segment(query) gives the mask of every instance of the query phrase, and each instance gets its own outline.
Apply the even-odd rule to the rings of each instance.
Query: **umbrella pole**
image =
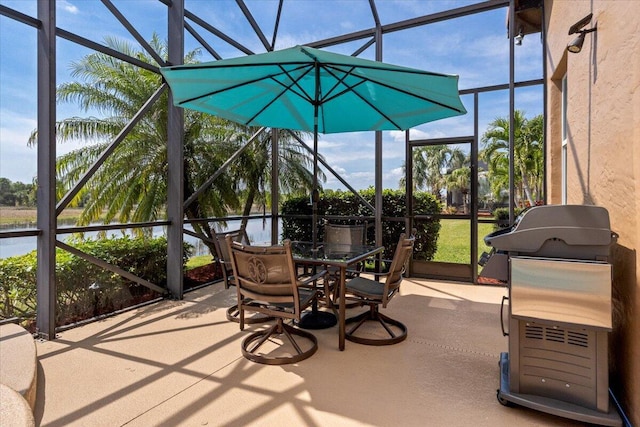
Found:
[[[320,75],[319,64],[316,60],[315,67],[315,88],[314,111],[314,156],[312,194],[312,237],[313,247],[315,250],[317,243],[317,221],[319,192],[318,191],[318,112],[320,97]]]
[[[319,197],[317,177],[318,175],[318,151],[317,128],[317,122],[314,126],[314,159],[312,193],[311,197],[312,199],[312,236],[313,248],[316,248],[318,235],[318,218],[317,220],[318,212],[318,201]]]
[[[318,109],[320,88],[319,87],[319,66],[316,61],[316,85],[314,109],[314,155],[312,197],[312,235],[313,249],[317,249],[317,222],[318,204],[319,196],[317,179],[318,175]],[[304,315],[297,324],[304,329],[322,329],[334,326],[337,322],[337,317],[332,313],[318,310],[318,295],[314,299],[311,312]],[[314,272],[314,276],[316,272],[316,266],[313,266]]]
[[[314,157],[312,199],[312,235],[313,249],[317,248],[317,230],[318,222],[317,220],[319,195],[317,182],[318,172],[318,108],[317,101],[314,110]],[[333,313],[325,311],[320,311],[318,305],[318,296],[316,296],[312,304],[312,308],[311,312],[305,314],[298,323],[298,326],[304,329],[324,329],[334,326],[337,322],[337,318]],[[313,268],[313,274],[316,275],[316,265]],[[318,99],[318,89],[316,89],[316,99]]]

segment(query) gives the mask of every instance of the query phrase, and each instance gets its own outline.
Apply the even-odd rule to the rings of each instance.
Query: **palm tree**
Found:
[[[442,190],[448,187],[447,175],[455,170],[468,165],[468,156],[458,147],[447,145],[428,145],[417,148],[413,150],[413,178],[414,190],[423,189],[431,193],[440,199]],[[400,183],[401,187],[405,185],[405,178],[401,178]],[[403,170],[406,178],[406,164],[403,164]]]
[[[514,180],[513,184],[516,190],[517,204],[522,205],[525,200],[531,207],[542,198],[544,169],[543,152],[543,117],[539,115],[529,120],[525,118],[524,113],[518,109],[514,113]],[[509,118],[496,118],[489,126],[488,130],[481,136],[484,147],[481,151],[480,157],[487,162],[493,192],[496,197],[500,197],[500,193],[508,188],[509,162]]]
[[[239,179],[236,183],[235,190],[243,196],[244,204],[242,226],[246,225],[248,216],[255,204],[260,204],[265,208],[269,201],[268,196],[271,192],[271,184],[272,162],[271,156],[273,143],[271,135],[259,137],[250,148],[244,151],[239,160],[234,166],[232,175]],[[294,196],[307,194],[313,185],[313,158],[301,145],[292,143],[290,139],[280,139],[278,143],[278,172],[280,192]],[[320,170],[318,179],[319,185],[327,179],[324,173]]]
[[[458,191],[462,194],[463,202],[463,212],[468,214],[468,203],[469,205],[468,195],[470,190],[471,176],[471,169],[468,162],[452,170],[446,177],[445,181],[449,192]]]
[[[161,84],[161,76],[101,53],[91,53],[72,65],[72,75],[85,81],[65,83],[57,87],[58,102],[76,102],[85,110],[94,109],[105,117],[67,118],[55,124],[59,141],[80,140],[88,144],[57,159],[58,198],[67,192],[95,161],[113,139]],[[83,226],[104,216],[104,222],[143,222],[161,219],[166,215],[165,206],[167,198],[167,114],[168,98],[165,93],[150,109],[76,196],[73,202],[87,200],[78,223]],[[184,144],[184,194],[187,199],[243,144],[255,130],[209,115],[185,109]],[[252,150],[253,163],[247,163],[248,154],[238,164],[219,176],[210,188],[185,209],[185,216],[190,219],[228,216],[229,210],[238,211],[244,204],[237,190],[241,182],[251,193],[260,183],[244,167],[253,164],[262,175],[266,170],[265,150]],[[296,149],[298,144],[289,139],[282,139],[281,163],[296,162],[284,180],[299,180],[301,186],[306,185],[308,172],[301,171],[310,161],[310,155]],[[157,65],[151,55],[124,42],[108,37],[105,42],[110,48],[149,63]],[[161,57],[167,57],[167,44],[154,35],[149,43]],[[214,229],[206,222],[193,223],[194,231],[202,236],[212,237]],[[195,63],[200,50],[193,50],[185,55],[184,63]],[[38,134],[34,130],[29,143],[35,143]],[[248,196],[245,200],[251,207],[253,200]]]

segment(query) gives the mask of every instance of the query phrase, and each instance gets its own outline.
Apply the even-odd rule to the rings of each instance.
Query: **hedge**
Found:
[[[404,191],[387,189],[383,191],[382,233],[385,259],[391,259],[401,233],[405,232],[406,200]],[[308,197],[295,197],[284,202],[281,210],[283,217],[281,238],[302,241],[312,241],[312,207]],[[332,216],[359,217],[358,222],[366,221],[373,223],[372,213],[355,194],[349,192],[328,190],[321,194],[318,203],[318,220]],[[414,254],[414,259],[423,260],[431,260],[436,252],[440,226],[439,220],[435,219],[414,221],[417,230]],[[414,193],[414,215],[426,215],[439,213],[441,209],[440,202],[433,195],[424,192]],[[372,188],[358,192],[372,207],[375,203],[375,190]],[[368,228],[367,240],[373,243],[375,236],[374,227]],[[330,219],[335,223],[353,223],[357,221]],[[321,223],[319,224],[319,241],[323,239]],[[401,219],[393,222],[392,218]]]
[[[496,208],[493,212],[494,219],[498,221],[495,227],[496,229],[509,227],[509,221],[510,215],[509,208]],[[514,208],[514,216],[517,217],[522,213],[523,209],[521,208]]]
[[[59,326],[121,309],[139,302],[157,297],[158,294],[141,285],[126,279],[61,249],[57,247],[55,272],[56,278],[56,325]],[[166,287],[167,242],[166,237],[148,238],[126,237],[94,240],[79,240],[68,243],[81,251],[114,265],[135,275],[162,287]],[[25,255],[0,259],[0,317],[5,318],[15,318],[32,319],[36,309],[36,286],[37,252],[33,251]],[[186,243],[183,255],[184,266],[192,250],[192,246]]]

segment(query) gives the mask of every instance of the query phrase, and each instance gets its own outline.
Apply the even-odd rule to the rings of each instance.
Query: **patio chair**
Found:
[[[257,312],[276,319],[276,323],[266,329],[255,332],[244,339],[242,345],[242,353],[245,358],[258,363],[273,365],[296,363],[309,357],[317,351],[317,340],[314,335],[285,322],[285,320],[299,321],[303,310],[313,302],[317,292],[315,288],[306,286],[307,283],[298,280],[291,250],[291,244],[288,239],[280,246],[252,246],[233,241],[232,236],[227,236],[226,240],[231,257],[238,297],[239,319],[240,329],[244,331],[245,319],[245,311]],[[319,280],[327,273],[323,271],[308,279],[308,282]],[[269,348],[261,353],[260,348],[264,345]],[[273,343],[279,344],[273,349]]]
[[[366,223],[360,224],[335,224],[327,222],[324,225],[324,242],[338,245],[343,244],[347,248],[352,245],[364,245],[366,238],[366,231],[367,225]]]
[[[406,237],[405,233],[401,234],[388,272],[382,273],[374,273],[374,277],[386,276],[386,280],[382,282],[360,276],[350,279],[346,284],[347,300],[355,301],[369,306],[369,310],[345,321],[348,323],[357,323],[345,332],[346,339],[353,342],[369,345],[389,345],[399,343],[407,338],[407,327],[402,323],[379,312],[379,306],[386,308],[387,304],[399,291],[406,266],[412,254],[415,240],[415,229],[413,233],[410,237]],[[366,336],[355,334],[367,322],[379,323],[388,336],[381,338],[377,338],[378,334]]]
[[[365,245],[366,239],[367,223],[357,224],[336,224],[325,222],[324,227],[324,243],[332,244],[333,251],[339,253],[341,250],[347,253],[352,245]],[[339,278],[339,269],[335,268],[328,268],[329,282],[333,291],[333,300],[335,301],[337,297]],[[359,276],[364,269],[364,263],[361,263],[347,270],[347,279]],[[350,304],[349,307],[357,306],[359,304]],[[325,300],[330,296],[326,295]]]
[[[214,244],[217,260],[221,267],[225,289],[229,289],[233,284],[235,287],[235,279],[233,276],[233,271],[230,253],[227,246],[226,237],[228,234],[232,240],[245,244],[250,244],[249,239],[245,227],[238,229],[219,233],[215,233]],[[235,304],[227,309],[226,316],[228,320],[235,322],[239,322],[239,314],[238,305]],[[244,320],[248,324],[262,323],[273,319],[263,316],[253,316]]]

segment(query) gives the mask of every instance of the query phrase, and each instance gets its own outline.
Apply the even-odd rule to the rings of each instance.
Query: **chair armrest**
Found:
[[[299,280],[298,283],[299,286],[308,287],[309,284],[316,281],[321,278],[322,278],[327,274],[327,270],[321,270],[312,276],[307,277],[303,280]]]
[[[368,271],[364,273],[367,275],[371,275],[375,277],[384,277],[388,275],[390,273],[388,272],[368,272]]]
[[[389,273],[388,271],[384,272],[378,272],[364,271],[363,273],[368,274],[366,275],[371,275],[377,278],[384,277],[390,274]],[[381,259],[380,262],[386,264],[387,268],[391,265],[392,261],[392,260],[385,259]]]

